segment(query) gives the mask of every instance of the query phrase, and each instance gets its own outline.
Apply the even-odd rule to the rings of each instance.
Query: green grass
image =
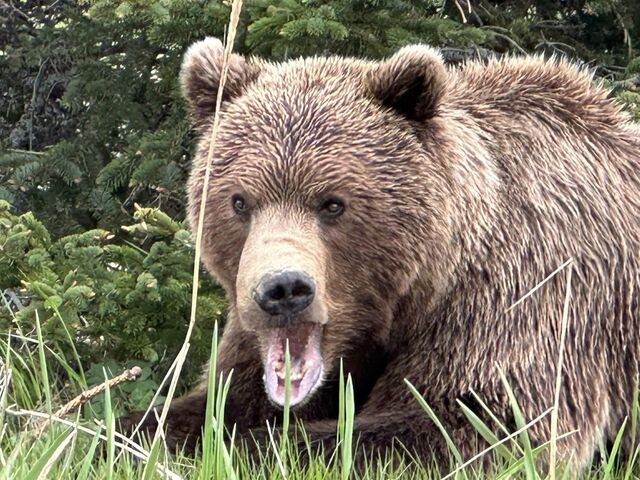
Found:
[[[259,465],[254,464],[223,432],[224,407],[231,376],[215,378],[211,373],[208,382],[209,392],[202,454],[196,457],[169,454],[161,441],[150,453],[148,447],[129,443],[115,431],[115,414],[111,406],[112,391],[106,388],[104,418],[80,421],[78,416],[68,418],[62,423],[54,420],[39,436],[32,433],[37,422],[44,419],[70,396],[76,393],[56,390],[60,382],[49,378],[54,371],[65,373],[69,365],[59,362],[60,356],[49,351],[38,329],[31,339],[17,333],[12,335],[10,349],[7,335],[0,340],[0,356],[2,360],[0,376],[0,479],[74,479],[183,478],[327,479],[440,478],[434,467],[410,462],[405,452],[399,451],[370,464],[362,471],[354,471],[353,454],[358,442],[354,432],[354,403],[352,378],[343,376],[341,366],[337,450],[328,461],[325,455],[317,455],[302,467],[296,445],[310,441],[290,424],[291,416],[286,402],[284,435],[273,435]],[[551,408],[536,419],[525,419],[503,374],[503,383],[511,402],[517,430],[511,431],[497,422],[498,430],[491,428],[473,411],[460,402],[459,408],[477,432],[491,447],[485,454],[493,466],[490,478],[516,478],[537,479],[548,478],[548,473],[539,469],[537,457],[548,454],[551,442],[534,447],[527,433],[530,426],[538,421],[549,421]],[[640,448],[634,445],[635,456],[624,464],[618,457],[623,433],[637,430],[638,393],[637,388],[633,399],[634,411],[622,427],[611,450],[601,454],[602,460],[586,472],[585,478],[602,479],[639,479],[636,462]],[[417,403],[439,428],[451,452],[451,461],[448,478],[470,479],[488,478],[471,459],[464,458],[427,402],[409,382],[406,387],[414,394]],[[553,470],[556,478],[574,478],[570,470],[559,464]],[[474,400],[484,411],[484,418],[491,417],[488,407],[477,396]],[[214,367],[218,342],[213,340],[211,362]],[[289,384],[290,361],[285,362]],[[560,432],[557,441],[572,433]]]
[[[67,399],[87,387],[82,367],[76,354],[75,358],[80,374],[76,373],[53,346],[47,344],[36,317],[36,330],[29,336],[18,330],[0,338],[0,480],[57,478],[62,479],[186,478],[339,479],[357,478],[376,479],[405,477],[418,478],[440,478],[435,466],[412,463],[404,451],[393,452],[386,458],[369,463],[364,470],[355,471],[353,455],[358,442],[354,432],[354,402],[353,383],[350,375],[345,379],[341,363],[339,383],[339,415],[337,425],[337,449],[330,458],[320,452],[302,466],[297,445],[310,443],[303,430],[291,428],[288,391],[285,397],[282,435],[270,435],[270,445],[262,452],[260,464],[255,463],[234,443],[235,428],[228,437],[224,430],[224,410],[233,371],[226,377],[215,378],[218,330],[216,325],[212,342],[205,422],[201,456],[170,455],[161,441],[150,445],[136,445],[116,432],[111,389],[104,389],[104,417],[80,422],[80,416],[51,422],[42,434],[34,434],[34,427],[46,419]],[[405,380],[406,385],[420,407],[439,429],[450,452],[449,473],[444,478],[468,479],[485,478],[487,474],[477,468],[479,457],[491,463],[491,478],[573,478],[573,472],[561,464],[554,465],[553,472],[539,471],[538,456],[548,458],[556,443],[576,432],[565,432],[534,448],[527,430],[538,421],[548,421],[553,412],[552,407],[534,419],[525,419],[504,373],[498,371],[510,402],[516,430],[509,431],[475,392],[471,392],[484,417],[490,419],[497,429],[490,428],[476,413],[459,401],[459,408],[480,437],[490,446],[474,458],[464,459],[448,432],[433,410],[415,387]],[[603,479],[639,479],[637,463],[640,446],[632,445],[633,456],[625,464],[618,459],[623,435],[629,427],[633,439],[637,430],[639,396],[637,387],[634,392],[632,415],[623,424],[611,449],[601,452],[601,461],[585,473],[584,478]],[[290,359],[288,343],[285,350],[286,388],[290,387]],[[60,388],[60,375],[66,376],[65,391]],[[164,380],[169,380],[177,361]]]

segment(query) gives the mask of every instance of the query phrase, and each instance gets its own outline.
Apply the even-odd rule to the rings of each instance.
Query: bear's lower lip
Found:
[[[307,400],[321,382],[323,364],[320,349],[322,333],[322,325],[313,323],[306,322],[287,327],[270,329],[267,333],[267,353],[264,362],[264,380],[267,393],[271,401],[280,406],[284,406],[285,400],[285,352],[287,338],[289,342],[291,386],[290,395],[290,405],[294,406]]]

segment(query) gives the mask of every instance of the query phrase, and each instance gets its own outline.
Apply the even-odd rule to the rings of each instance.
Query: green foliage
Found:
[[[95,229],[68,235],[54,240],[44,225],[29,212],[19,216],[11,214],[8,202],[0,201],[0,277],[4,288],[10,290],[23,307],[12,311],[0,309],[0,330],[22,332],[32,330],[37,313],[47,345],[67,346],[61,349],[68,360],[73,362],[78,354],[85,364],[93,364],[88,377],[96,381],[95,370],[102,377],[102,366],[109,366],[112,373],[119,373],[122,367],[142,360],[165,369],[182,342],[189,316],[192,283],[193,253],[191,238],[184,222],[175,221],[157,209],[139,209],[135,214],[136,223],[123,228],[133,236],[130,241],[115,243],[115,236],[107,230]],[[196,366],[206,359],[213,323],[222,318],[224,307],[222,292],[204,275],[198,307],[198,321],[193,338],[193,356]],[[139,407],[143,406],[156,383],[144,382],[134,384],[140,389],[130,400]],[[68,332],[73,332],[77,353],[70,348]],[[190,373],[191,380],[200,373],[195,369]]]
[[[0,200],[0,272],[0,287],[10,308],[0,304],[0,329],[32,338],[38,314],[49,356],[57,345],[66,363],[57,381],[81,383],[101,379],[103,366],[115,372],[124,366],[142,362],[148,376],[127,394],[130,403],[143,407],[181,342],[189,312],[192,262],[192,244],[184,223],[185,181],[194,144],[180,97],[177,77],[183,52],[190,43],[208,35],[224,37],[230,9],[229,2],[210,0],[96,0],[84,1],[17,0],[0,3]],[[508,1],[466,0],[332,0],[247,0],[242,13],[235,47],[238,52],[279,60],[298,56],[330,53],[378,58],[414,41],[441,47],[445,60],[453,64],[470,57],[524,52],[563,55],[590,63],[599,78],[639,121],[640,117],[640,7],[636,0],[512,0]],[[224,309],[223,293],[204,275],[188,380],[206,357],[212,323]],[[80,357],[88,368],[86,379],[78,371]],[[22,353],[34,354],[27,342]]]
[[[250,2],[247,8],[250,16],[257,19],[247,27],[246,45],[249,49],[261,55],[276,58],[283,58],[314,54],[339,52],[347,55],[377,57],[387,54],[404,45],[415,42],[424,42],[441,46],[465,47],[474,45],[491,47],[493,38],[492,32],[461,24],[453,20],[437,15],[439,2],[377,1],[339,1],[329,2],[282,0],[274,2],[260,1]]]

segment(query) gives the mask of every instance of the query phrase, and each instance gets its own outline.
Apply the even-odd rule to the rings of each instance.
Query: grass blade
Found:
[[[38,351],[40,367],[41,379],[44,389],[47,412],[50,416],[52,413],[52,401],[48,373],[47,363],[44,348],[44,343],[38,311],[35,311],[36,323],[36,328],[38,343]]]
[[[528,480],[535,480],[539,477],[536,472],[535,462],[531,444],[527,430],[522,428],[526,425],[526,422],[524,416],[519,406],[514,393],[510,386],[506,377],[502,369],[498,368],[499,374],[510,401],[512,412],[514,416],[514,420],[518,429],[522,429],[519,438],[522,444],[524,453],[525,469],[526,476]]]
[[[502,421],[494,414],[488,406],[473,389],[470,389],[470,392],[475,402],[477,402],[490,418],[506,436],[511,435],[509,431]],[[522,448],[518,442],[514,441],[512,443],[512,447],[519,451],[522,455],[523,453]]]
[[[105,412],[106,434],[107,440],[106,444],[107,450],[107,480],[112,480],[114,469],[115,445],[115,420],[112,409],[111,394],[108,380],[109,378],[105,369],[103,367],[103,372],[105,380]]]
[[[216,400],[215,422],[212,422],[216,429],[215,434],[216,462],[216,470],[217,474],[216,478],[223,478],[225,473],[232,479],[236,478],[235,472],[231,467],[230,459],[231,457],[229,451],[225,443],[224,432],[225,434],[224,412],[224,408],[230,387],[233,371],[232,369],[223,384],[224,377],[220,374],[219,385]]]
[[[75,434],[74,430],[65,430],[55,438],[52,443],[38,459],[28,472],[23,478],[25,480],[36,480],[46,477],[48,470],[47,465],[50,470],[50,460],[55,460],[55,455],[59,455],[61,452],[60,447],[65,447],[71,440]]]
[[[342,465],[342,479],[346,480],[350,477],[353,463],[353,437],[354,429],[355,407],[353,384],[351,374],[348,374],[344,396],[344,427],[342,433],[341,453]]]
[[[221,72],[216,100],[216,108],[213,118],[213,123],[210,133],[210,141],[205,168],[205,173],[201,193],[201,199],[195,235],[195,242],[194,263],[192,277],[191,306],[189,321],[182,347],[177,356],[175,369],[172,374],[168,392],[164,402],[158,425],[153,439],[149,463],[145,468],[144,480],[150,479],[156,465],[159,449],[158,445],[161,433],[166,421],[169,410],[177,388],[178,381],[190,347],[190,339],[195,326],[198,298],[201,254],[204,232],[204,217],[206,212],[207,198],[209,190],[208,186],[212,168],[213,148],[219,127],[220,117],[220,109],[233,46],[242,7],[242,0],[232,0],[228,34],[221,66]],[[148,468],[151,463],[153,468]]]
[[[554,391],[554,404],[551,416],[549,468],[549,480],[555,480],[555,468],[557,453],[556,439],[558,434],[558,423],[560,395],[562,384],[562,375],[566,335],[568,323],[569,307],[571,296],[571,290],[572,268],[568,268],[567,273],[567,282],[565,298],[561,322],[561,328],[559,344],[559,349],[557,365],[556,380]]]
[[[525,465],[526,458],[523,456],[512,463],[504,470],[497,475],[496,480],[510,479],[518,476],[519,473]],[[534,457],[544,452],[549,447],[551,442],[548,441],[531,450],[534,456]],[[522,430],[526,430],[543,418],[547,416],[551,412],[551,408],[550,408],[527,425]],[[556,440],[561,440],[578,432],[578,429],[558,436]],[[518,430],[516,434],[520,434],[520,430]],[[571,473],[570,469],[566,470]]]
[[[613,473],[618,459],[618,455],[624,435],[624,433],[628,419],[628,417],[626,417],[621,426],[617,434],[613,445],[610,451],[610,454],[606,465],[604,471],[602,479],[605,480],[612,478]]]
[[[95,435],[92,440],[88,450],[82,462],[80,470],[78,473],[76,480],[87,480],[94,460],[95,460],[95,453],[100,439],[99,435]]]
[[[214,326],[211,350],[209,362],[209,367],[207,389],[207,398],[205,410],[205,418],[203,435],[202,440],[202,460],[201,469],[199,473],[199,478],[204,480],[212,478],[214,473],[215,451],[214,430],[213,421],[214,423],[214,412],[216,396],[216,384],[218,333],[218,324],[216,320]]]
[[[639,401],[639,386],[638,379],[636,379],[633,392],[633,398],[631,410],[631,445],[628,451],[633,451],[634,453],[630,461],[627,462],[625,471],[624,480],[630,479],[633,473],[633,468],[636,462],[639,450],[636,446],[638,432],[637,428]]]
[[[424,398],[414,386],[405,377],[404,381],[415,398],[423,410],[424,410],[440,431],[444,438],[450,452],[456,461],[458,466],[462,464],[463,462],[462,456],[449,435],[444,426]]]
[[[502,444],[494,433],[472,410],[459,400],[457,401],[466,417],[475,430],[486,440],[489,445],[496,445],[495,451],[505,460],[508,461],[515,459],[511,451],[510,451]]]
[[[285,454],[287,447],[288,437],[289,433],[290,415],[291,380],[291,363],[289,345],[289,340],[287,337],[285,344],[285,385],[282,427],[282,430],[280,442],[280,447],[281,457],[284,461],[286,457]]]
[[[22,445],[23,445],[25,436],[20,436],[8,457],[4,463],[3,467],[0,471],[0,480],[11,480],[15,478],[13,470],[15,465],[18,461],[19,456],[22,452]]]
[[[343,361],[341,357],[340,361],[339,378],[338,392],[339,396],[338,400],[339,400],[338,406],[337,437],[339,443],[342,437],[342,432],[344,431],[345,413],[345,400],[344,389],[345,387],[344,378]]]

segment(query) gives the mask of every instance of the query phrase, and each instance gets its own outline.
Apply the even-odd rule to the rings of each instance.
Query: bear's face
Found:
[[[446,228],[437,222],[446,206],[438,164],[426,150],[411,125],[434,117],[443,69],[429,49],[405,50],[405,57],[418,58],[419,69],[405,58],[393,58],[381,65],[337,58],[300,60],[278,65],[249,63],[239,56],[232,55],[217,136],[211,146],[211,127],[222,61],[222,48],[218,41],[208,40],[194,45],[186,55],[182,73],[183,90],[195,124],[203,133],[189,184],[190,218],[195,231],[200,208],[207,158],[212,147],[212,161],[204,218],[203,261],[227,292],[230,305],[230,321],[255,334],[263,358],[265,386],[271,401],[284,405],[284,352],[288,341],[291,363],[291,406],[305,402],[342,358],[360,354],[359,349],[386,345],[392,332],[394,308],[420,275],[437,275],[433,258],[448,240]],[[415,194],[429,190],[429,198]]]

